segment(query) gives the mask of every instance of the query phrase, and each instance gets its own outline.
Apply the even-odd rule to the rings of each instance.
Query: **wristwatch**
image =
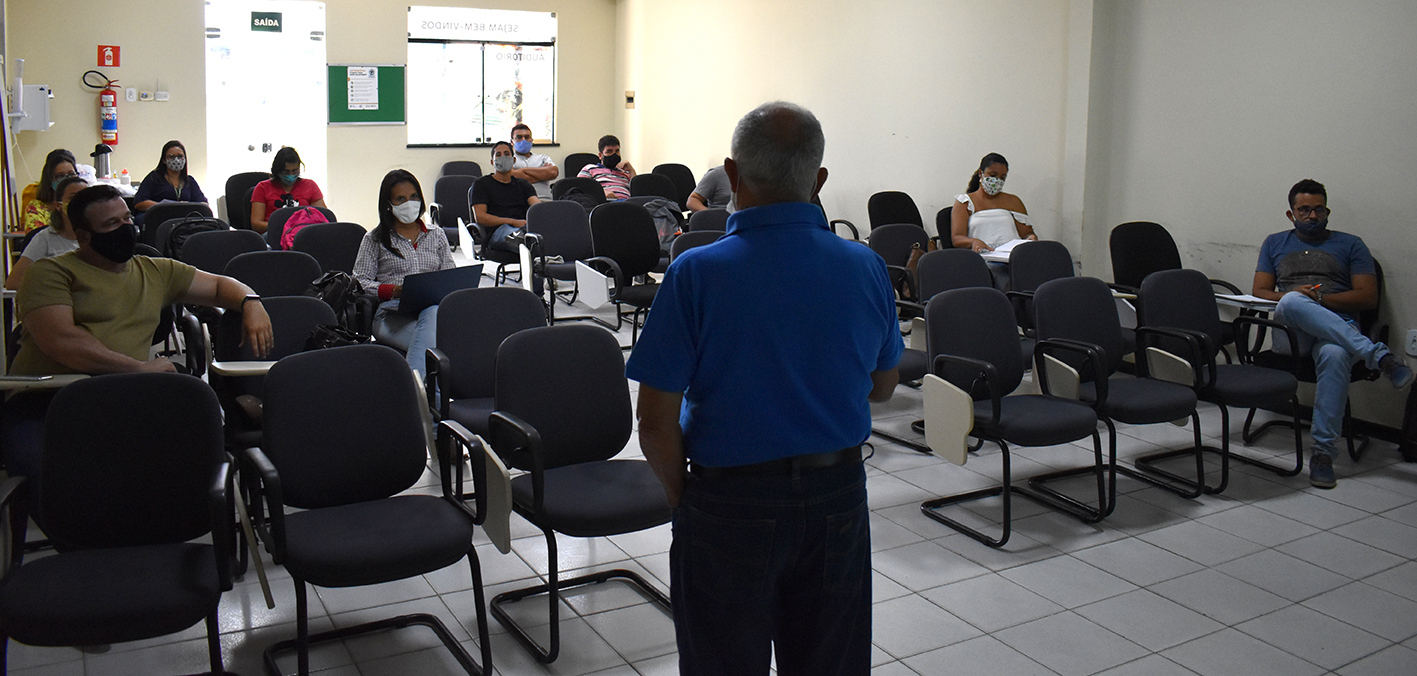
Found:
[[[261,301],[261,295],[252,293],[245,295],[239,307],[244,309],[245,303],[252,301]]]

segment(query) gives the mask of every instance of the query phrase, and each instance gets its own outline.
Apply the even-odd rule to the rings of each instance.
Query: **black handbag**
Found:
[[[356,345],[369,342],[371,337],[338,325],[317,325],[311,331],[307,339],[305,347],[306,351],[350,345]]]

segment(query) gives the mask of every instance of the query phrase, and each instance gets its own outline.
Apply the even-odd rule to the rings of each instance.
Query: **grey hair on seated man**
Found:
[[[745,115],[738,124],[732,137],[731,154],[737,165],[739,182],[748,187],[766,203],[779,202],[809,202],[818,181],[818,173],[824,154],[825,140],[821,124],[809,110],[788,102],[774,101],[762,105]]]

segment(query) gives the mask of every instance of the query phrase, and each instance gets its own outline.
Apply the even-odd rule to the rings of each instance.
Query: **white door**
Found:
[[[301,175],[314,180],[328,196],[326,157],[327,151],[327,80],[324,3],[293,0],[208,0],[206,7],[206,76],[208,151],[208,180],[220,195],[228,176],[246,171],[269,171],[274,153],[285,145],[296,148],[305,166]]]

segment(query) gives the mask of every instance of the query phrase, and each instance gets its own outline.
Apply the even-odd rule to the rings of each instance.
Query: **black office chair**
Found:
[[[307,207],[303,206],[283,207],[268,215],[268,227],[264,234],[265,239],[269,247],[274,250],[281,250],[281,240],[284,233],[284,227],[287,220],[297,211]],[[324,207],[316,207],[325,217],[327,222],[336,222],[337,218],[333,211]]]
[[[953,248],[952,231],[952,219],[953,205],[942,208],[938,211],[935,219],[936,227],[936,234],[935,238],[941,248]]]
[[[322,273],[320,263],[307,253],[296,251],[258,251],[235,256],[228,263],[223,274],[234,278],[250,287],[262,297],[302,295]]]
[[[12,562],[0,584],[0,672],[9,639],[35,646],[88,646],[128,642],[178,633],[205,619],[211,672],[223,673],[218,612],[221,594],[232,588],[230,569],[234,536],[232,476],[222,442],[221,413],[215,396],[202,380],[184,375],[143,373],[100,376],[78,381],[57,392],[47,411],[42,462],[44,470],[36,483],[13,477],[0,486],[0,506],[9,507],[13,529]],[[57,553],[22,562],[25,516],[17,499],[27,490],[38,492],[38,516]],[[196,541],[210,534],[211,545]]]
[[[705,230],[685,232],[674,240],[670,249],[670,262],[685,251],[694,248],[711,244],[726,235],[724,231]]]
[[[478,517],[463,503],[461,486],[446,484],[442,496],[406,493],[425,471],[428,449],[418,388],[403,356],[383,345],[355,345],[294,354],[276,363],[266,375],[263,444],[243,452],[244,470],[260,480],[247,485],[264,506],[252,515],[275,562],[291,575],[296,593],[297,637],[270,645],[264,654],[267,673],[279,673],[275,653],[296,649],[299,675],[309,674],[309,645],[418,623],[430,627],[468,674],[493,673],[479,564],[472,540]],[[467,558],[474,591],[481,656],[480,669],[435,615],[415,613],[309,635],[307,586],[354,587],[399,580],[445,568]],[[449,453],[438,453],[442,477],[455,476]]]
[[[1228,478],[1228,465],[1231,458],[1286,476],[1295,476],[1303,469],[1303,446],[1298,423],[1296,363],[1291,371],[1255,366],[1246,344],[1247,331],[1230,331],[1243,336],[1237,345],[1241,364],[1215,363],[1224,339],[1224,332],[1210,282],[1199,270],[1160,270],[1148,275],[1141,285],[1138,310],[1140,324],[1155,330],[1138,338],[1142,348],[1157,347],[1188,361],[1192,367],[1192,382],[1199,398],[1218,405],[1221,415],[1221,448],[1205,448],[1220,455],[1223,486]],[[1295,461],[1293,468],[1279,466],[1229,451],[1229,406],[1292,411]],[[1155,463],[1162,459],[1192,453],[1187,449],[1145,455],[1136,459],[1136,466],[1180,484],[1186,484],[1189,480],[1157,467]],[[1293,330],[1275,321],[1242,315],[1233,322],[1243,327],[1260,326],[1284,332],[1292,339],[1297,339]]]
[[[660,197],[672,201],[682,209],[685,203],[678,197],[678,190],[673,180],[665,175],[653,173],[645,174],[641,173],[633,177],[630,182],[631,197],[641,197],[645,196]]]
[[[870,225],[870,233],[873,238],[875,229],[885,225],[904,223],[920,226],[923,230],[924,224],[918,208],[912,198],[907,193],[896,191],[884,191],[873,194],[868,201],[868,214]]]
[[[611,202],[598,207],[591,213],[591,231],[595,257],[586,263],[615,281],[610,297],[616,308],[616,331],[621,327],[626,305],[631,307],[632,329],[631,348],[635,344],[642,314],[647,315],[659,287],[658,283],[650,282],[636,283],[636,279],[645,277],[659,264],[661,251],[659,239],[653,219],[643,207],[623,202]]]
[[[441,167],[439,176],[443,177],[457,175],[462,175],[480,177],[483,175],[482,168],[478,162],[469,160],[446,161]]]
[[[527,231],[534,258],[535,274],[545,280],[545,285],[550,292],[545,307],[547,322],[555,324],[555,302],[559,296],[567,305],[573,303],[576,296],[574,289],[570,293],[559,291],[562,282],[574,287],[576,280],[576,261],[589,261],[594,255],[590,224],[584,209],[570,201],[547,201],[532,205],[527,212]],[[590,317],[569,317],[562,320],[585,319]],[[560,257],[560,262],[553,262],[554,257]]]
[[[1010,395],[1021,383],[1025,363],[1015,346],[1018,330],[1009,301],[1002,292],[986,286],[943,291],[929,301],[926,312],[930,353],[934,356],[933,373],[969,394],[974,401],[974,437],[996,443],[1001,448],[1002,480],[998,486],[927,500],[920,505],[922,513],[990,547],[1002,547],[1011,536],[1011,493],[1015,491],[1091,523],[1109,516],[1115,504],[1109,490],[1115,485],[1115,474],[1103,460],[1096,413],[1086,404],[1044,394]],[[1009,446],[1054,446],[1091,436],[1094,448],[1094,463],[1090,466],[1067,471],[1072,474],[1092,473],[1097,481],[1097,505],[1093,507],[1043,487],[1036,476],[1029,479],[1027,487],[1012,485]],[[997,496],[1002,500],[1002,533],[996,539],[938,512],[939,508]]]
[[[827,215],[819,195],[814,194],[811,198],[811,203],[821,209],[823,213],[823,217],[827,218],[829,227],[833,233],[840,235],[837,229],[837,225],[844,225],[850,233],[852,241],[861,241],[859,230],[853,223],[848,220],[842,219],[830,219]]]
[[[249,230],[228,230],[195,233],[185,241],[181,253],[181,260],[199,269],[212,274],[224,274],[226,266],[232,258],[240,254],[267,250],[265,241],[260,234]]]
[[[434,224],[443,228],[450,245],[455,248],[461,245],[460,234],[456,226],[456,220],[461,219],[466,225],[474,222],[469,200],[472,185],[480,177],[469,175],[446,175],[437,179],[434,185],[433,203],[437,206],[432,212],[431,218]]]
[[[178,219],[190,216],[212,217],[210,205],[204,202],[162,202],[146,210],[139,236],[139,242],[156,248],[161,252],[163,248],[158,231],[164,223],[172,219]]]
[[[686,209],[688,200],[697,184],[693,171],[685,165],[676,163],[665,163],[654,166],[651,173],[666,176],[672,180],[676,189],[676,196],[673,200]]]
[[[729,214],[725,208],[710,208],[693,212],[689,217],[686,227],[686,232],[705,230],[714,231],[726,231]]]
[[[352,275],[354,263],[363,239],[368,231],[360,224],[347,222],[310,224],[296,233],[293,244],[293,250],[308,253],[319,262],[322,272],[336,270]]]
[[[592,153],[571,153],[566,156],[563,163],[564,171],[563,176],[569,178],[576,177],[583,167],[590,164],[595,164],[599,163],[599,155]]]
[[[1115,284],[1128,288],[1134,292],[1140,288],[1144,279],[1153,272],[1182,269],[1183,265],[1175,241],[1164,227],[1155,222],[1127,222],[1114,227],[1109,237],[1109,245]],[[1242,290],[1225,280],[1211,279],[1210,283],[1232,294],[1241,294]]]
[[[523,330],[508,337],[497,351],[495,394],[496,410],[491,416],[491,445],[510,467],[526,472],[512,479],[513,510],[543,531],[547,546],[548,582],[498,595],[491,602],[491,614],[542,664],[556,660],[560,647],[559,612],[562,590],[621,578],[636,587],[668,613],[669,599],[639,575],[629,570],[609,570],[561,580],[557,552],[557,532],[572,537],[597,537],[634,532],[667,523],[671,514],[662,487],[646,461],[617,458],[632,435],[633,419],[622,353],[614,336],[601,328],[582,323]],[[548,602],[549,644],[543,648],[508,613],[506,605],[533,596],[544,596]],[[548,398],[546,388],[546,382],[558,383],[558,395]]]
[[[250,217],[250,198],[255,186],[261,182],[270,178],[270,174],[262,171],[256,172],[245,172],[232,175],[226,180],[224,192],[226,202],[227,220],[233,228],[251,230]]]
[[[568,173],[567,177],[557,181],[551,185],[552,200],[561,200],[565,198],[566,193],[575,188],[595,200],[600,205],[607,201],[605,196],[604,189],[594,178],[586,177],[578,177]]]
[[[1092,405],[1109,430],[1109,455],[1115,470],[1191,499],[1206,491],[1202,444],[1196,392],[1187,386],[1146,377],[1113,377],[1120,367],[1125,347],[1113,297],[1108,285],[1101,280],[1087,277],[1069,277],[1050,281],[1038,287],[1033,299],[1038,343],[1070,345],[1095,352],[1098,357],[1085,359],[1065,351],[1037,348],[1034,372],[1046,389],[1049,375],[1041,354],[1048,354],[1077,370],[1082,381],[1079,390],[1080,400]],[[1190,417],[1194,439],[1194,446],[1189,452],[1195,460],[1196,480],[1183,486],[1158,479],[1146,472],[1116,465],[1116,434],[1114,421],[1135,425],[1166,423]],[[1141,326],[1136,335],[1144,336],[1155,331]],[[1210,488],[1215,492],[1225,489],[1223,484]],[[1056,478],[1067,477],[1068,473],[1053,473]]]
[[[521,330],[547,326],[545,308],[535,294],[518,287],[490,287],[455,291],[444,298],[439,307],[437,347],[428,349],[426,390],[430,399],[430,409],[436,411],[439,420],[454,420],[475,434],[487,436],[489,427],[488,419],[494,408],[494,380],[497,349],[507,337]]]
[[[918,282],[913,274],[907,267],[913,248],[917,246],[923,250],[929,245],[929,234],[919,225],[895,223],[872,228],[869,247],[885,260],[893,286],[897,291],[898,301],[923,302],[918,293]]]

